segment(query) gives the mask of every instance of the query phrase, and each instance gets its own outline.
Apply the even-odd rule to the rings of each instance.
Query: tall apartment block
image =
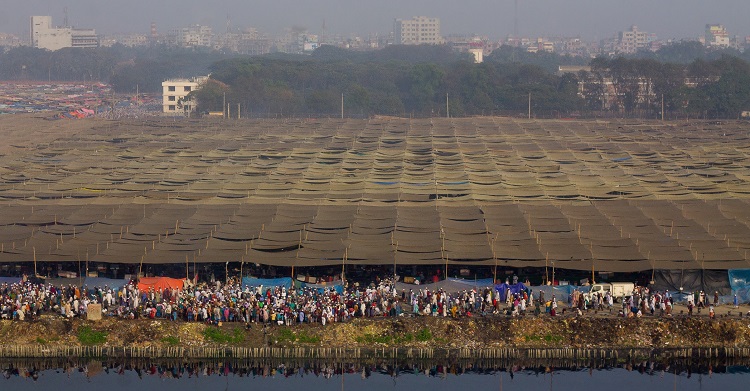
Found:
[[[649,49],[652,42],[656,40],[656,34],[640,31],[637,26],[632,26],[630,30],[618,32],[617,51],[621,53],[633,54],[640,50]]]
[[[394,35],[396,44],[407,45],[432,44],[440,44],[445,43],[440,32],[440,19],[422,16],[418,16],[408,20],[396,19],[394,23]]]
[[[705,42],[706,46],[714,47],[727,48],[730,44],[730,38],[728,33],[726,29],[723,25],[719,24],[707,24],[705,30]]]

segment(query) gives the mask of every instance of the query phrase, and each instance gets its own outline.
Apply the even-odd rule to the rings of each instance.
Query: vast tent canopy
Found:
[[[453,264],[545,267],[620,272],[660,269],[730,269],[750,267],[750,140],[748,123],[529,120],[505,118],[422,119],[380,118],[369,119],[192,121],[174,119],[55,121],[16,116],[3,118],[0,132],[6,140],[0,151],[0,262],[61,261],[150,264],[247,262],[288,266],[380,264]]]

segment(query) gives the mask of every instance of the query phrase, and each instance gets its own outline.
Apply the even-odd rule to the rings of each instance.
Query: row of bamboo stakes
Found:
[[[152,347],[65,346],[23,345],[0,345],[0,358],[54,358],[87,357],[146,358],[281,358],[328,359],[368,359],[372,358],[405,359],[543,359],[625,359],[655,357],[681,358],[750,358],[750,347],[712,347],[656,349],[634,348],[628,349],[558,348],[484,348],[480,349],[466,348],[449,349],[437,348],[396,348],[390,347],[376,348],[302,347]]]

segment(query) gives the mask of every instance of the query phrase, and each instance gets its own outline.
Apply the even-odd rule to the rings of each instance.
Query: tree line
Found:
[[[581,91],[587,101],[587,105],[592,111],[596,109],[638,117],[660,117],[662,110],[669,118],[736,118],[744,111],[750,111],[750,63],[737,57],[724,55],[714,60],[696,59],[686,64],[660,62],[650,58],[597,58],[591,61],[591,72],[584,72],[578,75],[582,82]]]
[[[346,56],[346,51],[332,48],[303,59],[235,58],[217,62],[211,66],[211,79],[204,88],[194,93],[200,111],[221,111],[225,101],[233,108],[240,104],[244,115],[313,115],[338,116],[343,93],[345,115],[445,116],[448,109],[453,116],[501,114],[527,116],[530,101],[532,115],[544,117],[597,116],[624,116],[644,118],[660,118],[663,109],[665,118],[737,118],[742,111],[750,110],[750,63],[738,57],[720,54],[714,58],[704,56],[687,63],[665,62],[646,56],[595,58],[589,62],[590,71],[560,74],[553,71],[560,65],[576,65],[581,60],[550,54],[524,57],[536,59],[534,64],[508,60],[511,54],[503,51],[479,64],[460,54],[435,55],[436,47],[423,47],[415,50],[424,50],[429,61],[416,61],[389,54],[388,62],[374,54]]]
[[[257,57],[228,59],[211,65],[211,78],[205,87],[194,93],[200,111],[221,111],[225,100],[233,107],[240,103],[245,115],[339,115],[341,108],[341,98],[343,93],[345,114],[355,116],[386,115],[445,116],[448,109],[455,116],[509,113],[527,110],[528,95],[532,93],[532,108],[548,112],[569,113],[583,109],[583,100],[576,95],[577,83],[575,75],[559,77],[534,64],[515,63],[509,64],[491,61],[475,65],[468,54],[454,52],[445,46],[424,46],[412,47],[394,46],[376,52],[358,53],[325,46],[309,57],[290,59]]]
[[[235,108],[239,103],[243,115],[322,116],[339,115],[343,93],[345,114],[351,116],[391,115],[444,116],[448,107],[452,116],[483,115],[527,115],[530,95],[532,115],[544,117],[594,116],[602,115],[656,118],[661,115],[662,103],[666,117],[736,118],[742,111],[750,110],[750,52],[712,51],[695,42],[678,42],[655,52],[642,52],[626,57],[588,59],[548,53],[528,53],[521,48],[502,47],[486,57],[484,63],[474,64],[469,54],[456,52],[447,46],[390,46],[377,51],[357,52],[324,45],[310,55],[288,55],[279,53],[254,57],[240,56],[204,49],[184,49],[159,45],[134,48],[117,45],[106,48],[85,49],[71,48],[53,52],[24,46],[0,52],[0,80],[100,81],[110,83],[118,93],[160,92],[162,80],[177,77],[191,77],[211,73],[211,79],[203,89],[194,93],[200,111],[221,111],[225,101]],[[559,65],[587,65],[591,67],[590,72],[557,74]]]
[[[61,82],[97,81],[112,84],[116,92],[123,93],[134,93],[138,87],[141,92],[161,92],[161,82],[166,79],[178,77],[190,77],[207,74],[211,64],[231,56],[208,50],[185,49],[161,45],[130,48],[119,44],[111,47],[89,48],[66,48],[55,51],[51,51],[29,47],[19,47],[0,52],[0,80],[23,80]]]

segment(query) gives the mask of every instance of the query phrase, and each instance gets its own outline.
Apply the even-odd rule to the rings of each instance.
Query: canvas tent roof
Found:
[[[376,118],[367,120],[299,120],[177,123],[156,119],[72,125],[60,124],[53,144],[42,138],[23,138],[24,148],[1,147],[0,160],[0,262],[89,260],[120,263],[249,262],[288,266],[352,264],[454,264],[524,266],[550,265],[581,270],[628,271],[659,269],[695,269],[718,270],[750,267],[750,141],[746,136],[750,124],[738,122],[715,125],[703,123],[670,124],[613,120],[609,122],[521,120],[505,118],[425,119]],[[2,130],[10,138],[42,125],[29,118],[23,126],[10,124]],[[64,126],[87,126],[84,134]]]

